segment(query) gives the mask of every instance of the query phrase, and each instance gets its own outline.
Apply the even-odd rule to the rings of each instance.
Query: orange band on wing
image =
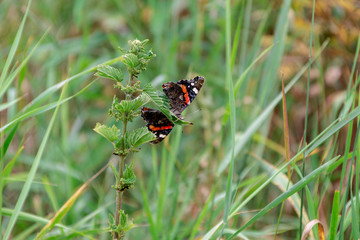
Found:
[[[191,104],[190,103],[189,95],[187,89],[185,85],[180,85],[184,94],[184,99],[185,97],[184,101],[185,105]]]
[[[157,131],[162,130],[172,129],[174,127],[172,126],[166,126],[156,127],[153,125],[149,125],[149,129],[153,131]]]

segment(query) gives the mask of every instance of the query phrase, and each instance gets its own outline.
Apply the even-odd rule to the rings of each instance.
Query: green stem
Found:
[[[116,208],[115,221],[115,225],[118,226],[120,221],[120,213],[122,202],[123,191],[120,189],[121,183],[122,182],[120,182],[123,177],[124,167],[125,159],[127,154],[125,152],[125,141],[123,141],[122,144],[122,154],[120,155],[119,168],[119,174],[120,178],[116,184],[116,185],[118,188],[116,190]],[[123,122],[123,129],[122,138],[124,139],[125,134],[127,130],[127,119],[125,118]],[[115,232],[114,239],[121,239],[121,235],[120,237],[117,232]]]
[[[312,21],[311,28],[309,52],[308,76],[307,81],[307,87],[306,104],[305,115],[304,132],[304,136],[303,140],[304,144],[304,147],[306,147],[307,135],[308,112],[309,104],[309,99],[310,79],[310,74],[312,59],[312,53],[313,33],[314,22],[315,4],[315,0],[313,0],[312,13]],[[302,228],[303,213],[304,197],[304,189],[306,188],[302,188],[301,191],[301,196],[300,213],[299,226],[299,230],[300,234],[299,235],[299,239],[301,238]],[[305,167],[307,155],[306,156],[305,151],[303,155],[302,176],[305,177]]]

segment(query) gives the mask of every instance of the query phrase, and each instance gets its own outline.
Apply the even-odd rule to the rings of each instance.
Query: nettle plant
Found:
[[[122,63],[126,66],[126,76],[119,68],[115,68],[108,65],[100,65],[97,69],[97,76],[108,78],[116,81],[115,87],[121,92],[122,100],[114,95],[113,101],[108,113],[111,117],[115,118],[116,122],[120,122],[122,126],[122,131],[115,125],[110,127],[99,123],[96,124],[94,130],[111,142],[114,148],[113,153],[119,157],[118,165],[118,169],[110,163],[111,168],[117,181],[113,187],[116,191],[116,207],[115,216],[110,215],[110,224],[109,229],[114,239],[122,239],[125,233],[134,226],[132,222],[121,208],[123,191],[134,188],[136,177],[133,168],[133,160],[126,159],[131,153],[140,151],[139,146],[144,143],[155,142],[157,138],[156,132],[151,130],[148,126],[130,130],[128,128],[130,123],[136,118],[140,116],[141,109],[146,104],[150,102],[160,110],[154,110],[175,124],[189,124],[189,122],[183,121],[180,116],[176,116],[170,109],[171,107],[167,98],[163,96],[159,96],[156,90],[149,83],[143,87],[140,86],[139,74],[146,70],[146,66],[152,58],[156,56],[151,50],[147,50],[145,46],[148,40],[141,41],[135,40],[129,41],[130,49],[125,52],[121,49],[120,50],[123,54],[120,58]],[[125,165],[125,159],[131,163]]]

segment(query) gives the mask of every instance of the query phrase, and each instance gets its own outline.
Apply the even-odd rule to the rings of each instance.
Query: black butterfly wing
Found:
[[[153,109],[143,107],[141,110],[141,114],[142,118],[146,121],[149,132],[150,131],[155,134],[156,138],[153,142],[150,142],[155,144],[160,142],[170,133],[174,126],[174,125],[161,111]]]
[[[194,99],[200,90],[205,80],[203,77],[197,76],[195,78],[188,80],[181,80],[177,82],[170,82],[163,84],[163,90],[165,94],[169,99],[170,105],[170,109],[175,115],[180,116],[182,112],[186,109]]]

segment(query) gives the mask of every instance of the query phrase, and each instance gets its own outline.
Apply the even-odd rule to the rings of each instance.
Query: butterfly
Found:
[[[167,82],[162,85],[164,93],[169,99],[170,107],[170,111],[178,117],[178,118],[183,119],[181,114],[190,104],[195,98],[204,83],[205,79],[199,75],[194,78],[189,80],[181,80],[177,82]],[[148,130],[155,134],[156,138],[152,143],[158,143],[162,141],[171,131],[173,129],[174,125],[161,111],[144,107],[141,110],[141,115],[147,124]]]

